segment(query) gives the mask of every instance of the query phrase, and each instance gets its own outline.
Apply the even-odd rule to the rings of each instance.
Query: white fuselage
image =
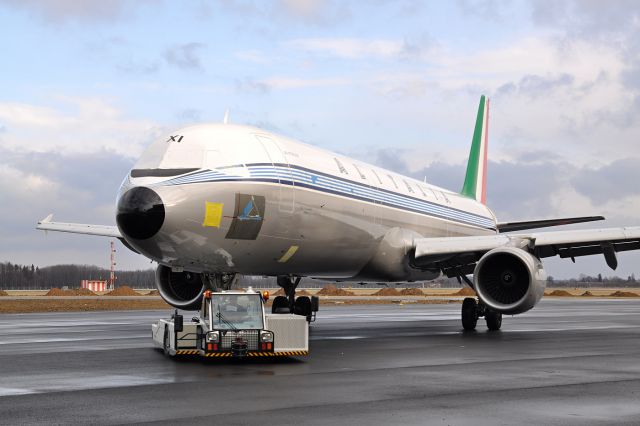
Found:
[[[496,218],[485,205],[469,198],[390,171],[252,127],[222,124],[187,127],[151,145],[122,184],[119,198],[134,187],[146,187],[157,193],[164,206],[164,219],[159,230],[149,238],[132,238],[120,227],[128,243],[143,254],[164,265],[196,272],[234,272],[251,275],[291,275],[359,280],[394,281],[435,278],[437,271],[420,271],[408,264],[413,238],[496,234]]]

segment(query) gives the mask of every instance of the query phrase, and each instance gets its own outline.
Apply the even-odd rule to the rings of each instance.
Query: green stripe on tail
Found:
[[[470,152],[467,167],[464,184],[460,193],[465,196],[484,203],[484,194],[486,167],[486,146],[487,118],[488,108],[485,108],[485,103],[489,103],[483,94],[480,99]]]

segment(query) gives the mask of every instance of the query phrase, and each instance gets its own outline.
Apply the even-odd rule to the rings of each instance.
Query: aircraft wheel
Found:
[[[475,330],[477,324],[478,318],[478,314],[477,303],[474,298],[465,298],[462,305],[462,323],[464,330]]]
[[[295,299],[294,312],[295,314],[307,317],[312,314],[312,306],[310,298],[306,296],[302,296]]]
[[[286,296],[278,296],[274,298],[272,306],[272,313],[276,314],[280,313],[280,314],[284,313],[286,314],[290,313],[289,302]]]
[[[493,331],[500,330],[502,322],[502,313],[489,310],[487,310],[485,314],[485,318],[488,329]]]

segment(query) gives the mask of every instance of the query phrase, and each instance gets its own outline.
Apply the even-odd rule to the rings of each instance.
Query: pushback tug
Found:
[[[287,299],[279,295],[274,301],[271,314],[265,314],[265,304],[269,296],[268,292],[259,292],[250,288],[246,290],[213,291],[209,290],[205,291],[199,315],[193,317],[190,322],[185,322],[183,316],[175,312],[170,319],[160,319],[157,323],[152,325],[152,337],[155,345],[163,350],[167,356],[186,355],[198,355],[206,357],[254,357],[277,356],[304,356],[309,354],[309,322],[313,321],[318,310],[318,297],[310,297],[302,310],[299,305],[296,313],[278,313],[292,310],[282,308]]]

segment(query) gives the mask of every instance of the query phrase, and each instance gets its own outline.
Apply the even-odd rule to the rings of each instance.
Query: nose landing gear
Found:
[[[501,329],[502,319],[502,314],[498,312],[489,309],[481,302],[473,298],[465,298],[462,305],[462,323],[464,330],[470,331],[471,330],[475,330],[477,323],[479,317],[484,317],[489,330],[494,331]]]

